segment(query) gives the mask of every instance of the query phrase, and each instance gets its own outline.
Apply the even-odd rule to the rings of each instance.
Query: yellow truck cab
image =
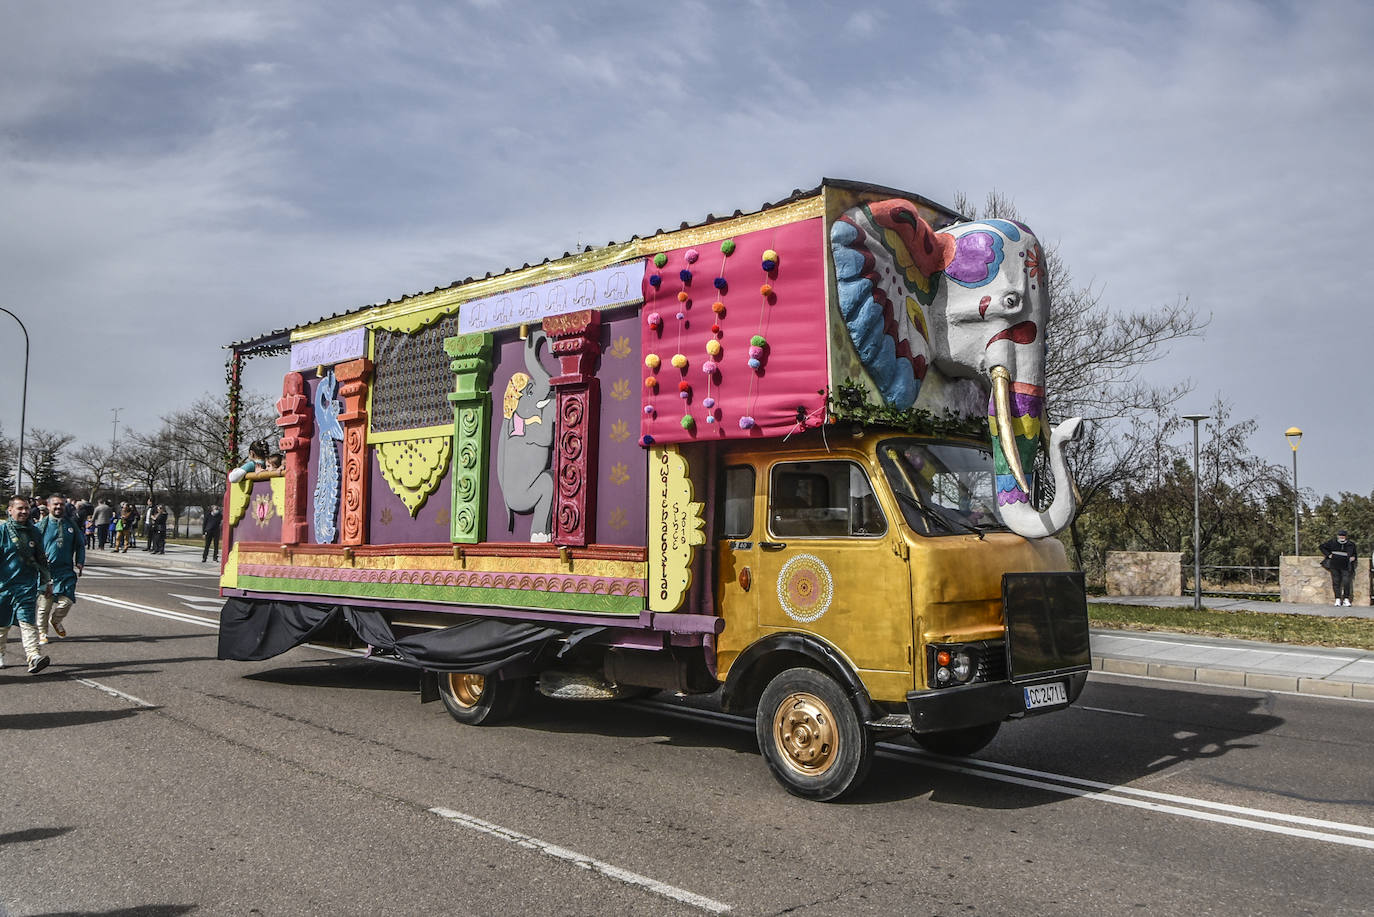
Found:
[[[1001,220],[973,222],[916,194],[829,179],[780,203],[331,316],[234,344],[230,377],[237,383],[243,360],[265,353],[289,353],[274,441],[255,443],[226,486],[220,658],[264,660],[306,641],[337,643],[395,657],[419,670],[422,700],[441,700],[459,723],[485,726],[516,715],[535,691],[557,699],[613,699],[653,689],[718,696],[723,710],[754,715],[763,758],[789,793],[835,800],[863,784],[878,736],[905,734],[936,754],[972,754],[992,739],[1003,721],[1067,708],[1081,693],[1090,663],[1084,586],[1055,537],[1077,509],[1065,451],[1081,429],[1076,418],[1050,425],[1043,382],[1049,300],[1042,247],[1025,225]],[[280,468],[263,468],[262,456],[280,450]]]

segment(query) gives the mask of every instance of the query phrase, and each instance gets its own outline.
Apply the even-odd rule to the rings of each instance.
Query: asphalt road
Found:
[[[413,671],[307,647],[259,664],[215,660],[216,581],[195,571],[145,571],[108,565],[95,557],[49,674],[25,675],[15,638],[0,676],[0,769],[9,779],[0,806],[0,914],[479,914],[483,915],[822,914],[1369,914],[1374,893],[1374,704],[1094,675],[1077,709],[1007,726],[977,759],[934,759],[905,744],[885,745],[865,792],[848,804],[825,805],[791,798],[768,775],[747,722],[658,700],[609,704],[544,701],[515,725],[474,729],[454,723],[439,703],[420,705]]]

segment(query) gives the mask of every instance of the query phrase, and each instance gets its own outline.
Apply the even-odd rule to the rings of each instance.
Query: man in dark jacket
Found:
[[[205,517],[203,522],[204,546],[202,562],[206,562],[210,555],[213,545],[214,559],[219,561],[220,533],[222,514],[219,507],[214,507],[209,515]]]
[[[1348,538],[1347,530],[1341,529],[1335,537],[1321,544],[1320,549],[1326,559],[1323,564],[1328,567],[1331,574],[1336,606],[1351,606],[1352,587],[1358,554],[1356,544]]]

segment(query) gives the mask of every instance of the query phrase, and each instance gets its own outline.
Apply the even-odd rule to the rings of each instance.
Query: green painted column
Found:
[[[450,366],[455,376],[455,389],[447,396],[453,407],[454,423],[451,475],[452,486],[451,541],[456,544],[473,544],[485,540],[486,509],[488,486],[491,407],[490,380],[493,362],[494,339],[492,333],[476,333],[446,338],[443,343],[445,351],[452,359]]]

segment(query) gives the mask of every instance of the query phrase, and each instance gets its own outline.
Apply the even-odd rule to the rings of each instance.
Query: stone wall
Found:
[[[1179,596],[1183,594],[1182,552],[1138,552],[1108,551],[1106,558],[1106,595],[1139,596]]]
[[[1280,601],[1285,602],[1332,605],[1334,595],[1329,572],[1320,567],[1321,555],[1305,556],[1284,556],[1280,558]],[[1369,562],[1362,556],[1358,561],[1352,589],[1352,605],[1370,606],[1370,590],[1371,580]]]

